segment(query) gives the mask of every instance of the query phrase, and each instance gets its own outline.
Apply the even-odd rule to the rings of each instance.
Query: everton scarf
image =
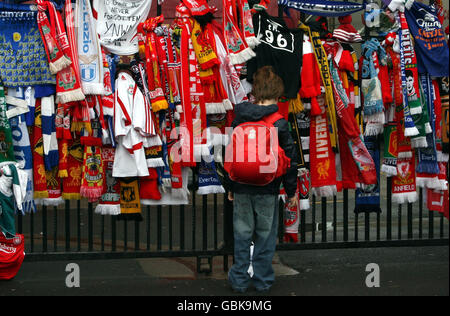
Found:
[[[406,19],[411,33],[415,40],[415,51],[417,55],[418,73],[427,73],[431,76],[436,77],[449,77],[449,49],[442,25],[437,16],[436,8],[416,1],[415,0],[411,7],[405,11]]]
[[[2,52],[0,55],[0,75],[6,87],[32,86],[43,84],[56,84],[55,77],[50,71],[45,49],[37,23],[37,13],[32,11],[17,11],[13,9],[12,11],[1,11],[0,26],[0,48]]]
[[[225,193],[225,190],[219,180],[214,161],[214,157],[213,153],[208,157],[203,157],[198,169],[198,189],[196,193],[199,195],[214,194],[221,193]]]
[[[415,161],[414,152],[411,152],[411,158],[399,158],[397,161],[397,175],[393,177],[392,182],[392,201],[399,204],[410,203],[414,203],[417,199],[416,185],[415,168]]]
[[[369,212],[381,212],[380,203],[380,189],[379,185],[380,181],[380,160],[379,145],[376,137],[372,136],[365,136],[364,141],[365,145],[375,163],[376,168],[377,180],[377,184],[366,185],[356,190],[355,206],[354,213]]]
[[[141,213],[141,206],[139,192],[139,186],[137,178],[120,178],[120,208],[121,212],[116,219],[121,220],[129,220],[142,221],[143,219]]]
[[[100,95],[104,95],[104,86],[103,82],[104,78],[103,73],[103,63],[100,45],[96,31],[94,20],[92,16],[92,11],[89,0],[77,0],[75,14],[75,23],[78,27],[78,31],[76,35],[77,43],[77,47],[83,94],[88,95],[93,94]]]
[[[416,170],[419,173],[438,174],[439,170],[436,149],[434,127],[435,129],[434,114],[434,105],[432,92],[431,79],[428,75],[421,75],[421,80],[423,88],[424,96],[426,103],[427,108],[427,112],[431,114],[430,117],[431,119],[430,124],[432,132],[427,134],[427,143],[428,147],[424,148],[419,148],[418,153],[418,164]]]
[[[365,5],[366,4],[362,4],[344,1],[340,2],[336,1],[312,0],[278,0],[278,5],[285,7],[286,12],[288,8],[292,8],[311,15],[324,16],[331,17],[346,16],[364,9]]]
[[[337,187],[335,161],[335,155],[331,148],[330,134],[328,130],[327,114],[323,110],[323,113],[311,118],[310,133],[311,137],[310,148],[311,183],[312,193],[319,197],[330,197],[337,193]],[[320,96],[318,102],[323,105],[325,100],[323,96]]]

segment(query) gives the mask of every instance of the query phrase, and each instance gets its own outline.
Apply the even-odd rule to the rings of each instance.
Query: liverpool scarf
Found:
[[[66,168],[67,172],[67,176],[62,179],[62,183],[63,187],[62,195],[63,199],[68,200],[79,200],[81,196],[80,194],[82,178],[82,170],[83,156],[84,150],[79,140],[70,140],[65,143],[67,146],[67,150],[66,157],[67,163]]]
[[[375,163],[376,169],[377,179],[377,183],[368,185],[364,185],[356,190],[355,205],[354,213],[369,212],[381,212],[380,203],[380,185],[379,187],[380,179],[380,160],[379,145],[376,137],[372,136],[365,136],[364,141],[365,145]]]
[[[103,192],[98,204],[95,209],[95,213],[103,215],[119,215],[121,210],[120,209],[120,183],[119,179],[112,177],[112,170],[114,159],[114,148],[108,146],[103,148],[102,149],[102,160],[104,165],[105,171],[105,180],[103,184]]]
[[[78,68],[74,63],[74,59],[78,58],[73,49],[71,49],[69,40],[65,30],[61,15],[50,1],[48,2],[48,9],[50,13],[50,16],[54,16],[56,27],[57,34],[56,38],[65,57],[70,63],[70,64],[57,73],[56,79],[57,83],[56,90],[56,103],[67,103],[75,101],[82,101],[85,97],[81,88],[81,81],[79,75],[77,74]],[[70,13],[67,19],[68,26],[73,26],[73,21],[69,21],[73,18]]]
[[[255,56],[254,52],[249,46],[246,40],[244,35],[238,27],[237,18],[236,8],[236,4],[235,0],[223,0],[222,3],[224,10],[223,22],[223,26],[226,48],[230,58],[231,64],[236,65],[242,64]]]
[[[335,161],[335,156],[331,146],[330,135],[328,128],[327,116],[325,112],[311,118],[310,133],[310,155],[311,177],[311,185],[313,194],[320,197],[330,197],[337,193],[337,189]],[[319,104],[324,101],[323,95],[319,99]]]
[[[384,125],[384,143],[383,162],[381,167],[381,171],[387,176],[395,176],[397,173],[397,159],[398,155],[397,136],[398,135],[397,130],[397,123],[393,122]]]
[[[330,75],[329,69],[329,65],[326,53],[320,39],[320,35],[318,30],[312,30],[306,26],[302,25],[301,24],[300,28],[308,32],[310,38],[313,45],[315,57],[317,62],[319,66],[322,83],[325,88],[325,97],[326,111],[328,118],[329,130],[330,136],[331,146],[336,153],[338,151],[337,136],[338,138],[337,129],[337,122],[333,91]]]
[[[82,181],[80,191],[81,196],[86,197],[91,202],[95,202],[101,197],[103,192],[104,174],[104,167],[102,159],[101,147],[86,145],[84,149],[83,159],[82,174]]]
[[[104,86],[103,82],[104,78],[103,73],[103,63],[100,45],[96,31],[94,20],[92,16],[92,11],[89,0],[77,0],[75,12],[75,23],[78,27],[76,36],[77,40],[77,47],[83,93],[86,95],[94,94],[99,95],[104,95]]]
[[[417,199],[416,185],[415,168],[415,159],[413,151],[411,154],[411,158],[399,158],[397,161],[397,175],[393,177],[392,182],[392,201],[399,204],[410,203],[414,203]]]
[[[117,216],[118,220],[129,220],[142,221],[143,219],[141,213],[141,206],[139,192],[139,186],[137,178],[120,178],[120,207],[121,213]]]
[[[154,18],[150,18],[143,23],[139,24],[137,31],[144,35],[139,37],[141,41],[139,45],[145,47],[146,62],[146,66],[148,82],[148,88],[150,92],[150,99],[153,112],[156,112],[167,109],[169,105],[165,97],[161,83],[161,79],[158,61],[157,46],[157,41],[155,31],[158,24],[164,21],[164,16],[159,16]]]
[[[44,0],[36,0],[38,7],[38,11],[37,18],[39,29],[41,33],[42,41],[44,42],[48,60],[49,62],[49,67],[52,74],[56,74],[63,69],[71,65],[71,59],[65,55],[64,47],[61,47],[61,40],[64,41],[65,34],[60,27],[62,27],[61,20],[58,20],[58,14],[52,2]],[[47,9],[50,17],[50,22],[48,19],[46,13]],[[69,43],[65,42],[62,44],[65,45]]]

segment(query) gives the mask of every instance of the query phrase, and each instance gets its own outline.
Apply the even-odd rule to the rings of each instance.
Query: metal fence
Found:
[[[169,206],[146,206],[142,208],[143,221],[139,222],[135,221],[119,220],[114,216],[95,214],[93,204],[82,201],[66,201],[62,207],[50,207],[42,206],[35,214],[19,215],[17,219],[17,231],[25,235],[27,261],[102,259],[167,257],[197,257],[197,272],[210,272],[212,268],[212,258],[216,256],[224,256],[224,269],[228,271],[228,256],[232,255],[233,250],[232,205],[223,194],[200,196],[191,191],[189,205]],[[345,190],[331,199],[312,197],[311,209],[300,211],[299,243],[283,243],[283,212],[280,208],[278,250],[326,249],[341,248],[443,245],[448,245],[449,221],[439,213],[429,211],[424,208],[422,197],[418,202],[395,206],[391,203],[390,186],[390,178],[384,182],[381,206],[383,213],[369,213],[357,214],[353,213],[354,199],[354,191]]]

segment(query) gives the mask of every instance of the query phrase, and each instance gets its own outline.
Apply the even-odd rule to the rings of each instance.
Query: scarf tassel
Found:
[[[104,204],[100,204],[100,203],[96,206],[95,211],[96,214],[105,215],[111,215],[115,216],[116,215],[120,215],[121,211],[120,205]]]
[[[337,189],[336,185],[329,185],[331,186],[327,186],[315,187],[311,188],[313,194],[317,196],[318,197],[332,197],[337,194]]]
[[[397,168],[394,166],[392,166],[384,164],[381,167],[381,172],[385,174],[385,175],[389,177],[398,175],[397,174]]]
[[[242,64],[254,57],[256,56],[255,52],[249,47],[246,48],[237,54],[231,53],[230,54],[230,61],[232,65],[237,65]]]
[[[392,194],[392,201],[395,203],[400,204],[409,203],[413,203],[417,201],[417,192],[407,192],[403,193],[396,193]]]

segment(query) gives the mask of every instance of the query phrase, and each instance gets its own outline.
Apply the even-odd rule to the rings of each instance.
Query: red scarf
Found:
[[[145,35],[145,45],[146,64],[148,79],[148,87],[150,94],[150,98],[153,112],[157,112],[168,108],[168,103],[165,97],[161,84],[161,78],[159,69],[156,38],[155,29],[158,25],[164,21],[163,15],[154,18],[150,18],[143,23],[139,24],[137,31]],[[139,39],[143,39],[144,37],[140,35]],[[142,43],[139,44],[141,47]]]
[[[63,184],[63,188],[62,197],[67,200],[79,200],[81,197],[80,193],[81,185],[82,173],[83,151],[83,147],[78,140],[66,141],[67,145],[66,163],[67,176],[62,179]]]
[[[415,161],[414,154],[415,153],[411,152],[411,158],[401,158],[397,159],[397,175],[393,177],[392,184],[392,200],[396,203],[400,204],[407,203],[414,203],[417,199],[416,184]]]
[[[332,150],[328,125],[327,114],[322,107],[322,113],[318,115],[311,117],[310,134],[310,155],[311,177],[311,185],[313,192],[316,196],[322,196],[329,197],[337,193],[337,188],[335,160],[334,152]],[[323,95],[319,97],[319,104],[324,101]]]
[[[61,24],[57,22],[58,17],[58,13],[54,7],[53,3],[51,1],[41,0],[36,0],[38,7],[37,21],[48,59],[49,63],[49,67],[52,74],[57,74],[57,73],[71,64],[71,60],[65,56],[65,52],[60,43],[60,36],[66,35],[59,33],[62,30],[57,26],[61,26]],[[48,19],[46,13],[47,9],[50,17],[50,22]],[[67,43],[62,42],[66,45]]]

